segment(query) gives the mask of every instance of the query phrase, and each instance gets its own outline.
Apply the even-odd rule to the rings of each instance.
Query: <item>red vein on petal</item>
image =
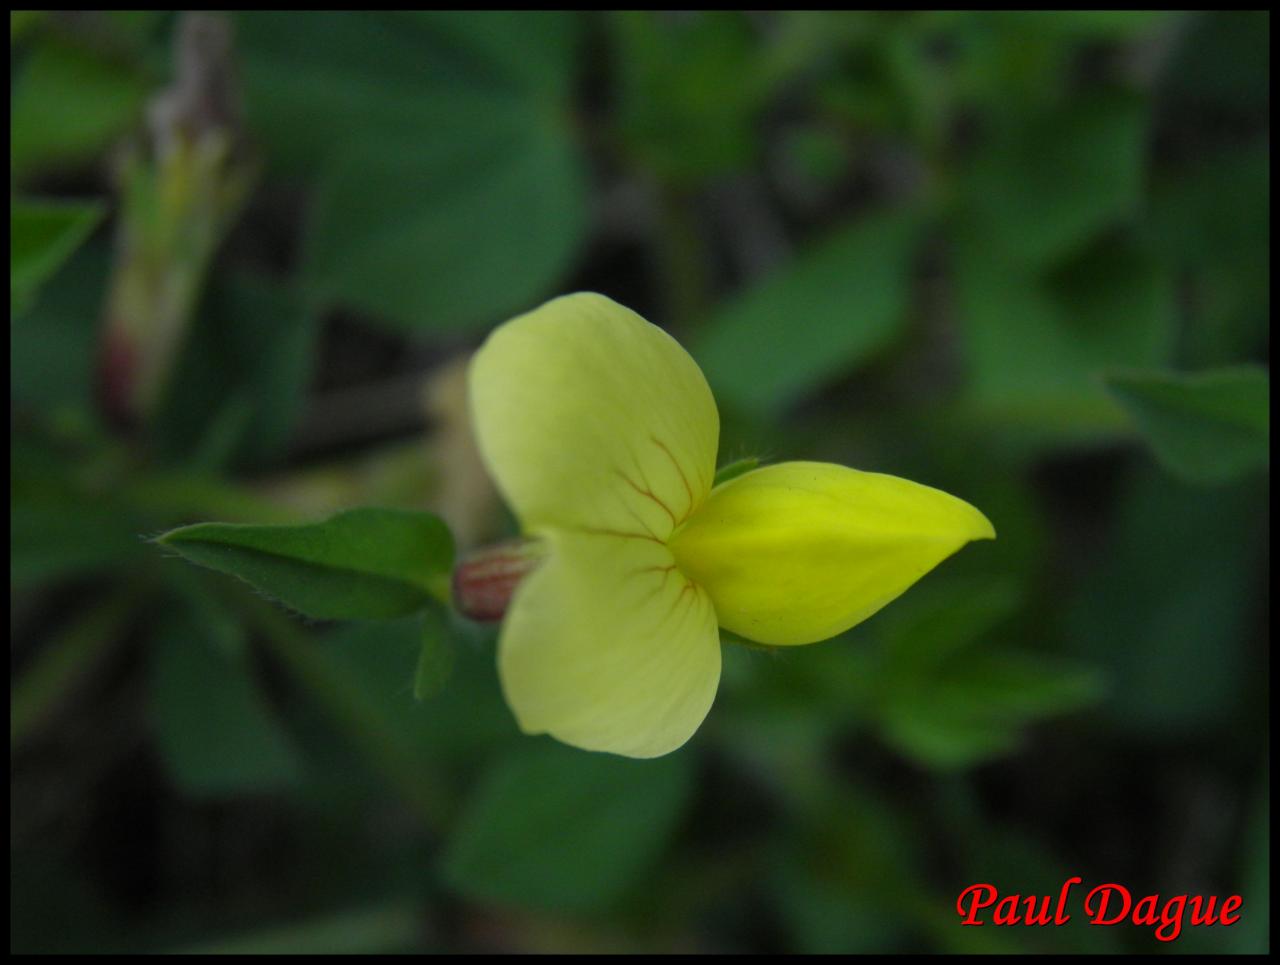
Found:
[[[676,525],[688,518],[694,508],[694,498],[692,489],[682,467],[668,446],[656,437],[651,435],[650,440],[664,452],[677,470],[687,495],[688,505],[680,520]]]
[[[648,488],[645,488],[638,485],[623,472],[615,468],[614,473],[625,482],[638,494],[651,500],[659,506],[668,516],[671,519],[673,526],[677,524],[675,515],[667,505]]]

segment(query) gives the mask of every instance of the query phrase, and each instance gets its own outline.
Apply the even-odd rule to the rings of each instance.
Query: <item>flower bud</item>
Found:
[[[540,540],[518,539],[479,549],[460,560],[454,570],[452,580],[452,596],[454,607],[467,618],[482,622],[496,622],[503,618],[517,587],[528,574],[533,571],[546,555],[546,548]]]

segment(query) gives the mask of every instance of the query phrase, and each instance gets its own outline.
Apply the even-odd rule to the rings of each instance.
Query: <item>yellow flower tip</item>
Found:
[[[697,513],[671,538],[671,550],[682,571],[709,593],[721,626],[748,639],[775,646],[815,643],[845,631],[878,611],[968,542],[996,536],[990,521],[969,503],[936,489],[891,476],[822,463],[789,462],[754,470],[717,488]]]

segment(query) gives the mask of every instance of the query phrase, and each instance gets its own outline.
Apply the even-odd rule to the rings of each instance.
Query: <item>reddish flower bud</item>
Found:
[[[541,541],[520,539],[501,543],[480,549],[464,557],[455,567],[452,579],[452,597],[455,608],[466,617],[480,622],[496,622],[503,618],[518,585],[541,561],[547,552]]]

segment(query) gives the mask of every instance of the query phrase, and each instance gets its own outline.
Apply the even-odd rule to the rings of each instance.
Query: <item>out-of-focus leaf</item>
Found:
[[[473,327],[515,312],[543,293],[571,259],[585,228],[585,207],[578,161],[562,136],[541,126],[525,107],[502,104],[476,108],[500,130],[487,144],[476,143],[457,156],[443,156],[438,146],[408,137],[354,144],[337,158],[319,189],[306,273],[317,296],[326,302],[354,305],[404,329],[439,329]],[[448,144],[471,136],[446,138],[436,127],[435,135]]]
[[[910,829],[910,818],[868,789],[843,786],[826,791],[824,798],[800,818],[796,833],[781,840],[782,850],[770,880],[782,916],[800,951],[811,954],[830,954],[906,950],[932,900],[919,873],[920,855],[917,836]]]
[[[110,60],[91,51],[53,39],[38,46],[23,63],[14,81],[11,105],[11,164],[14,178],[20,183],[38,170],[79,164],[91,159],[129,126],[139,113],[146,90],[144,79],[129,66]]]
[[[1116,373],[1107,376],[1107,385],[1134,419],[1161,462],[1170,470],[1188,481],[1206,483],[1229,481],[1269,463],[1269,375],[1264,369],[1243,367],[1185,375],[1160,371]]]
[[[1098,100],[1076,99],[1057,112],[1034,112],[1008,129],[995,131],[979,151],[961,185],[960,210],[978,244],[997,251],[1007,270],[1037,269],[1079,250],[1103,229],[1134,216],[1141,196],[1143,151],[1146,128],[1146,103],[1138,99],[1117,97]]]
[[[426,622],[440,617],[430,612],[422,618],[382,624],[353,625],[335,630],[315,647],[354,697],[364,702],[370,723],[390,735],[407,758],[419,762],[417,766],[425,771],[430,764],[471,761],[490,753],[519,734],[495,684],[492,639],[477,645],[472,641],[454,640],[455,659],[448,687],[429,701],[414,701],[413,694],[416,660],[420,657]],[[469,722],[466,728],[454,726],[464,717]],[[459,629],[451,627],[447,632],[456,637]]]
[[[202,523],[169,531],[156,541],[201,565],[240,577],[267,595],[304,614],[318,619],[371,619],[403,616],[427,606],[447,579],[453,560],[452,539],[446,526],[433,514],[404,510],[365,508],[346,511],[321,522],[297,526]]]
[[[40,22],[47,12],[43,10],[11,10],[11,46]]]
[[[355,752],[346,766],[363,766],[394,788],[422,819],[433,823],[445,820],[450,804],[450,783],[441,774],[464,769],[522,738],[496,686],[491,639],[470,647],[461,639],[449,687],[428,702],[413,700],[413,679],[422,644],[423,617],[343,625],[318,638],[301,632],[294,620],[261,602],[251,611],[265,641],[340,736],[344,749]]]
[[[914,588],[910,596],[895,607],[889,608],[879,622],[878,630],[891,672],[898,675],[915,675],[943,662],[956,653],[978,642],[1012,613],[1019,602],[1018,590],[1009,578],[993,579],[985,577],[936,580]]]
[[[1242,695],[1251,674],[1246,665],[1250,622],[1265,605],[1265,572],[1257,568],[1266,551],[1267,499],[1256,479],[1210,490],[1184,486],[1152,467],[1128,484],[1117,508],[1115,537],[1095,548],[1098,562],[1072,596],[1064,626],[1068,646],[1107,674],[1110,686],[1105,708],[1108,724],[1139,735],[1171,738],[1221,725],[1243,706]]]
[[[618,126],[628,154],[667,182],[690,183],[746,165],[758,145],[752,123],[766,95],[766,60],[742,13],[730,11],[702,11],[674,17],[657,11],[623,11],[612,14],[609,23],[618,50],[619,86]]]
[[[720,398],[752,411],[777,411],[833,377],[858,365],[890,342],[903,326],[918,219],[910,211],[885,214],[858,221],[797,257],[796,261],[736,297],[712,319],[692,350]]]
[[[422,10],[401,14],[431,38],[431,43],[450,50],[453,61],[467,66],[458,70],[474,79],[478,86],[507,88],[516,91],[532,91],[549,98],[561,97],[569,93],[573,75],[573,60],[578,31],[574,13],[537,10],[508,10],[480,16],[465,10]],[[513,57],[511,44],[514,37],[523,41],[520,57]]]
[[[215,281],[202,306],[163,405],[157,415],[153,429],[163,449],[175,458],[194,458],[193,445],[213,445],[216,431],[225,433],[220,443],[225,460],[234,465],[269,465],[282,459],[290,431],[301,409],[312,368],[318,315],[295,290],[253,275],[241,274]]]
[[[39,290],[64,264],[101,220],[104,208],[99,204],[14,199],[11,204],[11,312],[16,313],[26,308]]]
[[[967,705],[972,711],[1018,722],[1075,711],[1096,702],[1106,691],[1099,673],[1074,662],[1041,655],[1008,651],[992,651],[979,654],[970,654],[961,665],[951,668],[938,682],[938,693],[954,700],[957,707]]]
[[[888,697],[882,723],[885,738],[901,751],[927,765],[938,768],[965,767],[1012,750],[1022,742],[1021,727],[1036,719],[1074,711],[1096,702],[1103,692],[1099,675],[1089,669],[1036,655],[1005,651],[996,651],[969,656],[935,676],[897,682]]]
[[[303,18],[268,12],[245,13],[240,20],[251,123],[279,166],[321,173],[305,246],[304,276],[318,300],[355,307],[401,329],[454,328],[487,324],[546,295],[575,252],[585,227],[584,179],[570,135],[565,104],[576,30],[571,15],[506,11],[477,16],[430,12],[418,13],[324,12]],[[520,48],[519,66],[502,52]]]
[[[984,646],[1016,609],[1020,597],[1012,579],[955,578],[916,589],[877,625],[883,657],[879,669],[879,723],[885,739],[900,751],[932,768],[964,767],[1007,752],[1021,744],[1021,728],[1037,719],[1077,710],[1096,701],[1101,694],[1101,680],[1095,671],[1043,655]]]
[[[93,670],[104,649],[117,640],[127,625],[139,596],[135,589],[128,588],[114,593],[104,600],[91,604],[72,616],[67,626],[62,628],[47,641],[14,683],[11,692],[11,746],[18,744],[48,715],[73,687]]]
[[[868,647],[865,628],[856,628],[851,632],[805,648],[758,648],[724,637],[722,679],[715,712],[704,725],[735,753],[755,763],[759,758],[785,757],[790,765],[802,770],[809,766],[802,758],[825,740],[873,721],[876,697],[883,677],[879,656]],[[809,777],[802,774],[797,784]]]
[[[1194,368],[1221,365],[1265,354],[1270,318],[1270,144],[1264,136],[1251,145],[1220,147],[1198,159],[1152,175],[1147,230],[1153,247],[1186,278],[1188,323],[1182,336],[1181,354]]]
[[[177,787],[194,796],[215,796],[277,789],[295,782],[301,767],[286,736],[272,717],[247,664],[244,650],[233,654],[215,643],[192,610],[173,608],[156,630],[151,669],[151,706],[160,756]]]
[[[970,376],[966,405],[983,423],[1022,433],[1032,442],[1083,441],[1122,432],[1126,424],[1123,414],[1098,378],[1102,370],[1115,367],[1160,365],[1168,360],[1175,312],[1171,278],[1140,248],[1129,242],[1112,242],[1091,247],[1050,274],[1036,278],[1012,270],[977,236],[967,236],[957,253],[960,318]]]
[[[59,274],[58,283],[45,287],[37,301],[11,326],[11,395],[16,403],[47,412],[58,409],[87,413],[93,411],[95,378],[94,368],[98,326],[102,317],[104,293],[109,271],[109,248],[95,239],[80,247]]]
[[[248,645],[248,640],[239,615],[230,611],[218,596],[204,572],[183,567],[164,567],[163,579],[190,615],[190,620],[198,625],[204,639],[225,657],[234,661],[244,660]]]
[[[24,500],[11,505],[11,585],[24,586],[103,571],[144,558],[141,534],[145,526],[135,515],[121,511],[121,507],[80,501]]]
[[[463,145],[500,137],[511,117],[504,114],[496,125],[487,123],[484,110],[514,110],[522,100],[550,109],[570,85],[577,28],[573,15],[528,11],[506,11],[484,16],[449,11],[322,11],[301,19],[275,10],[241,13],[236,34],[242,55],[249,125],[267,146],[270,161],[288,170],[314,172],[318,161],[351,144],[371,138],[416,137],[420,150],[445,141],[444,132]],[[520,58],[509,57],[512,42],[522,45]]]
[[[816,193],[835,185],[846,172],[849,164],[849,149],[843,138],[828,128],[814,124],[798,127],[788,132],[782,146],[786,158],[809,191]]]
[[[1000,717],[975,713],[962,702],[958,707],[939,700],[938,694],[902,694],[884,711],[882,732],[886,741],[901,753],[933,769],[943,770],[964,768],[1015,751],[1021,744],[1023,739],[1019,729]]]
[[[143,515],[117,497],[121,494],[81,485],[76,473],[94,472],[114,454],[85,447],[66,453],[24,435],[11,442],[11,585],[17,588],[129,566],[145,558],[146,548],[141,537],[149,525]]]
[[[443,615],[429,612],[424,615],[421,646],[414,678],[413,694],[415,699],[421,701],[434,697],[444,689],[452,673],[456,656],[454,644],[444,624]]]
[[[526,746],[491,769],[466,809],[465,816],[448,843],[443,859],[443,875],[452,886],[473,898],[510,905],[577,910],[603,907],[617,899],[657,857],[671,837],[691,790],[691,761],[686,753],[641,762],[603,754],[588,754],[564,746]]]

